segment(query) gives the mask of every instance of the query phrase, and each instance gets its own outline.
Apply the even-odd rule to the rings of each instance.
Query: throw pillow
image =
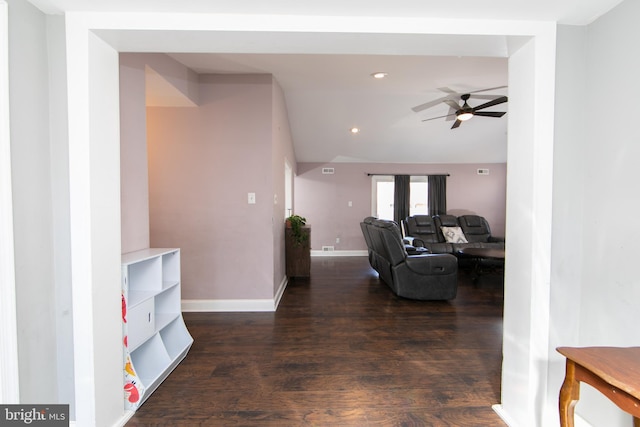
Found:
[[[445,238],[446,242],[451,243],[468,243],[468,242],[461,228],[459,227],[441,227],[442,232]]]

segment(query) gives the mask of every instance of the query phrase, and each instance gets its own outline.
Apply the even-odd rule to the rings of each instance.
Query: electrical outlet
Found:
[[[340,239],[338,236],[336,239],[336,244],[339,244],[340,243]]]

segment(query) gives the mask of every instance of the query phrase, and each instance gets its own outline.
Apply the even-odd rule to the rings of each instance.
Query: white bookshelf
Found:
[[[193,341],[183,321],[181,310],[180,249],[150,248],[122,255],[122,300],[124,383],[125,394],[124,399],[125,409],[136,410],[184,358],[192,345]]]

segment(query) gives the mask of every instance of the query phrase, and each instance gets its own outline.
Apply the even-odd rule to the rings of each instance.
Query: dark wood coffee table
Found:
[[[461,249],[456,252],[460,255],[469,257],[474,258],[480,258],[488,259],[505,260],[505,249],[487,248],[465,248]]]
[[[495,271],[496,267],[500,268],[504,268],[505,251],[504,249],[488,248],[465,248],[457,250],[457,255],[461,257],[472,259],[473,263],[472,280],[474,284],[477,282],[482,272],[483,261],[488,260],[492,260],[497,261],[496,265],[490,270]]]

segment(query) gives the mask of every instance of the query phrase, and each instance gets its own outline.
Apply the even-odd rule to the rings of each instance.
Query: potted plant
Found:
[[[292,229],[292,234],[294,241],[297,245],[301,245],[306,242],[308,238],[308,234],[302,232],[302,228],[306,223],[306,218],[298,215],[292,215],[286,218],[286,227]]]

